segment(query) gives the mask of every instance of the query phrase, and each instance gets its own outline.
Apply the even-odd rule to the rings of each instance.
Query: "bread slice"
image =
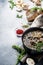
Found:
[[[31,22],[35,19],[38,15],[37,11],[31,12],[32,11],[27,11],[26,14],[27,20]]]
[[[27,20],[30,22],[34,21],[34,20],[38,15],[43,14],[43,13],[42,9],[41,11],[36,11],[38,10],[31,12],[31,10],[27,10],[26,13]]]

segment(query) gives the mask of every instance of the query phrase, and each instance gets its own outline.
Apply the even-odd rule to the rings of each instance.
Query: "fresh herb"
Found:
[[[12,1],[14,0],[9,0],[11,1],[7,1],[11,4],[10,7],[11,9],[15,8],[13,7],[17,5]]]
[[[43,9],[41,8],[37,9],[40,11],[43,11]]]
[[[18,51],[19,53],[23,53],[21,52],[25,50],[15,45],[13,45],[12,47],[14,50],[15,48],[17,52]]]
[[[18,15],[17,13],[17,18],[22,18],[23,15]]]
[[[37,51],[40,52],[41,51],[41,47],[43,47],[43,42],[39,42],[38,44],[37,42],[35,46]]]
[[[31,12],[34,11],[35,11],[40,8],[36,7],[33,7],[32,9],[31,7]]]
[[[40,7],[41,8],[37,7],[33,7],[32,9],[31,7],[31,12],[39,10],[42,11],[43,9]]]
[[[15,45],[13,45],[12,48],[16,50],[18,50],[16,51],[20,53],[20,54],[17,59],[17,61],[16,65],[18,65],[18,64],[22,58],[23,58],[26,53],[25,50]]]

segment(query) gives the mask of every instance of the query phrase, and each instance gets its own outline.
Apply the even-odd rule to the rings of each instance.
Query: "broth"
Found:
[[[34,32],[30,32],[24,35],[23,41],[25,45],[29,48],[36,50],[40,48],[42,51],[43,49],[43,32],[39,31],[32,31]]]

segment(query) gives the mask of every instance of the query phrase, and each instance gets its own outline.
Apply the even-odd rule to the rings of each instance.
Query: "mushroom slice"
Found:
[[[40,6],[41,4],[41,0],[30,0],[34,3],[36,3],[36,5]]]
[[[25,2],[22,6],[23,8],[23,10],[28,10],[28,6],[29,7]]]

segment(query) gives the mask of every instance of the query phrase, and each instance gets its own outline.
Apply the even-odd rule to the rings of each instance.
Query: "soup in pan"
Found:
[[[39,31],[34,31],[30,32],[24,35],[23,41],[26,46],[31,49],[39,51],[43,50],[43,32]]]

